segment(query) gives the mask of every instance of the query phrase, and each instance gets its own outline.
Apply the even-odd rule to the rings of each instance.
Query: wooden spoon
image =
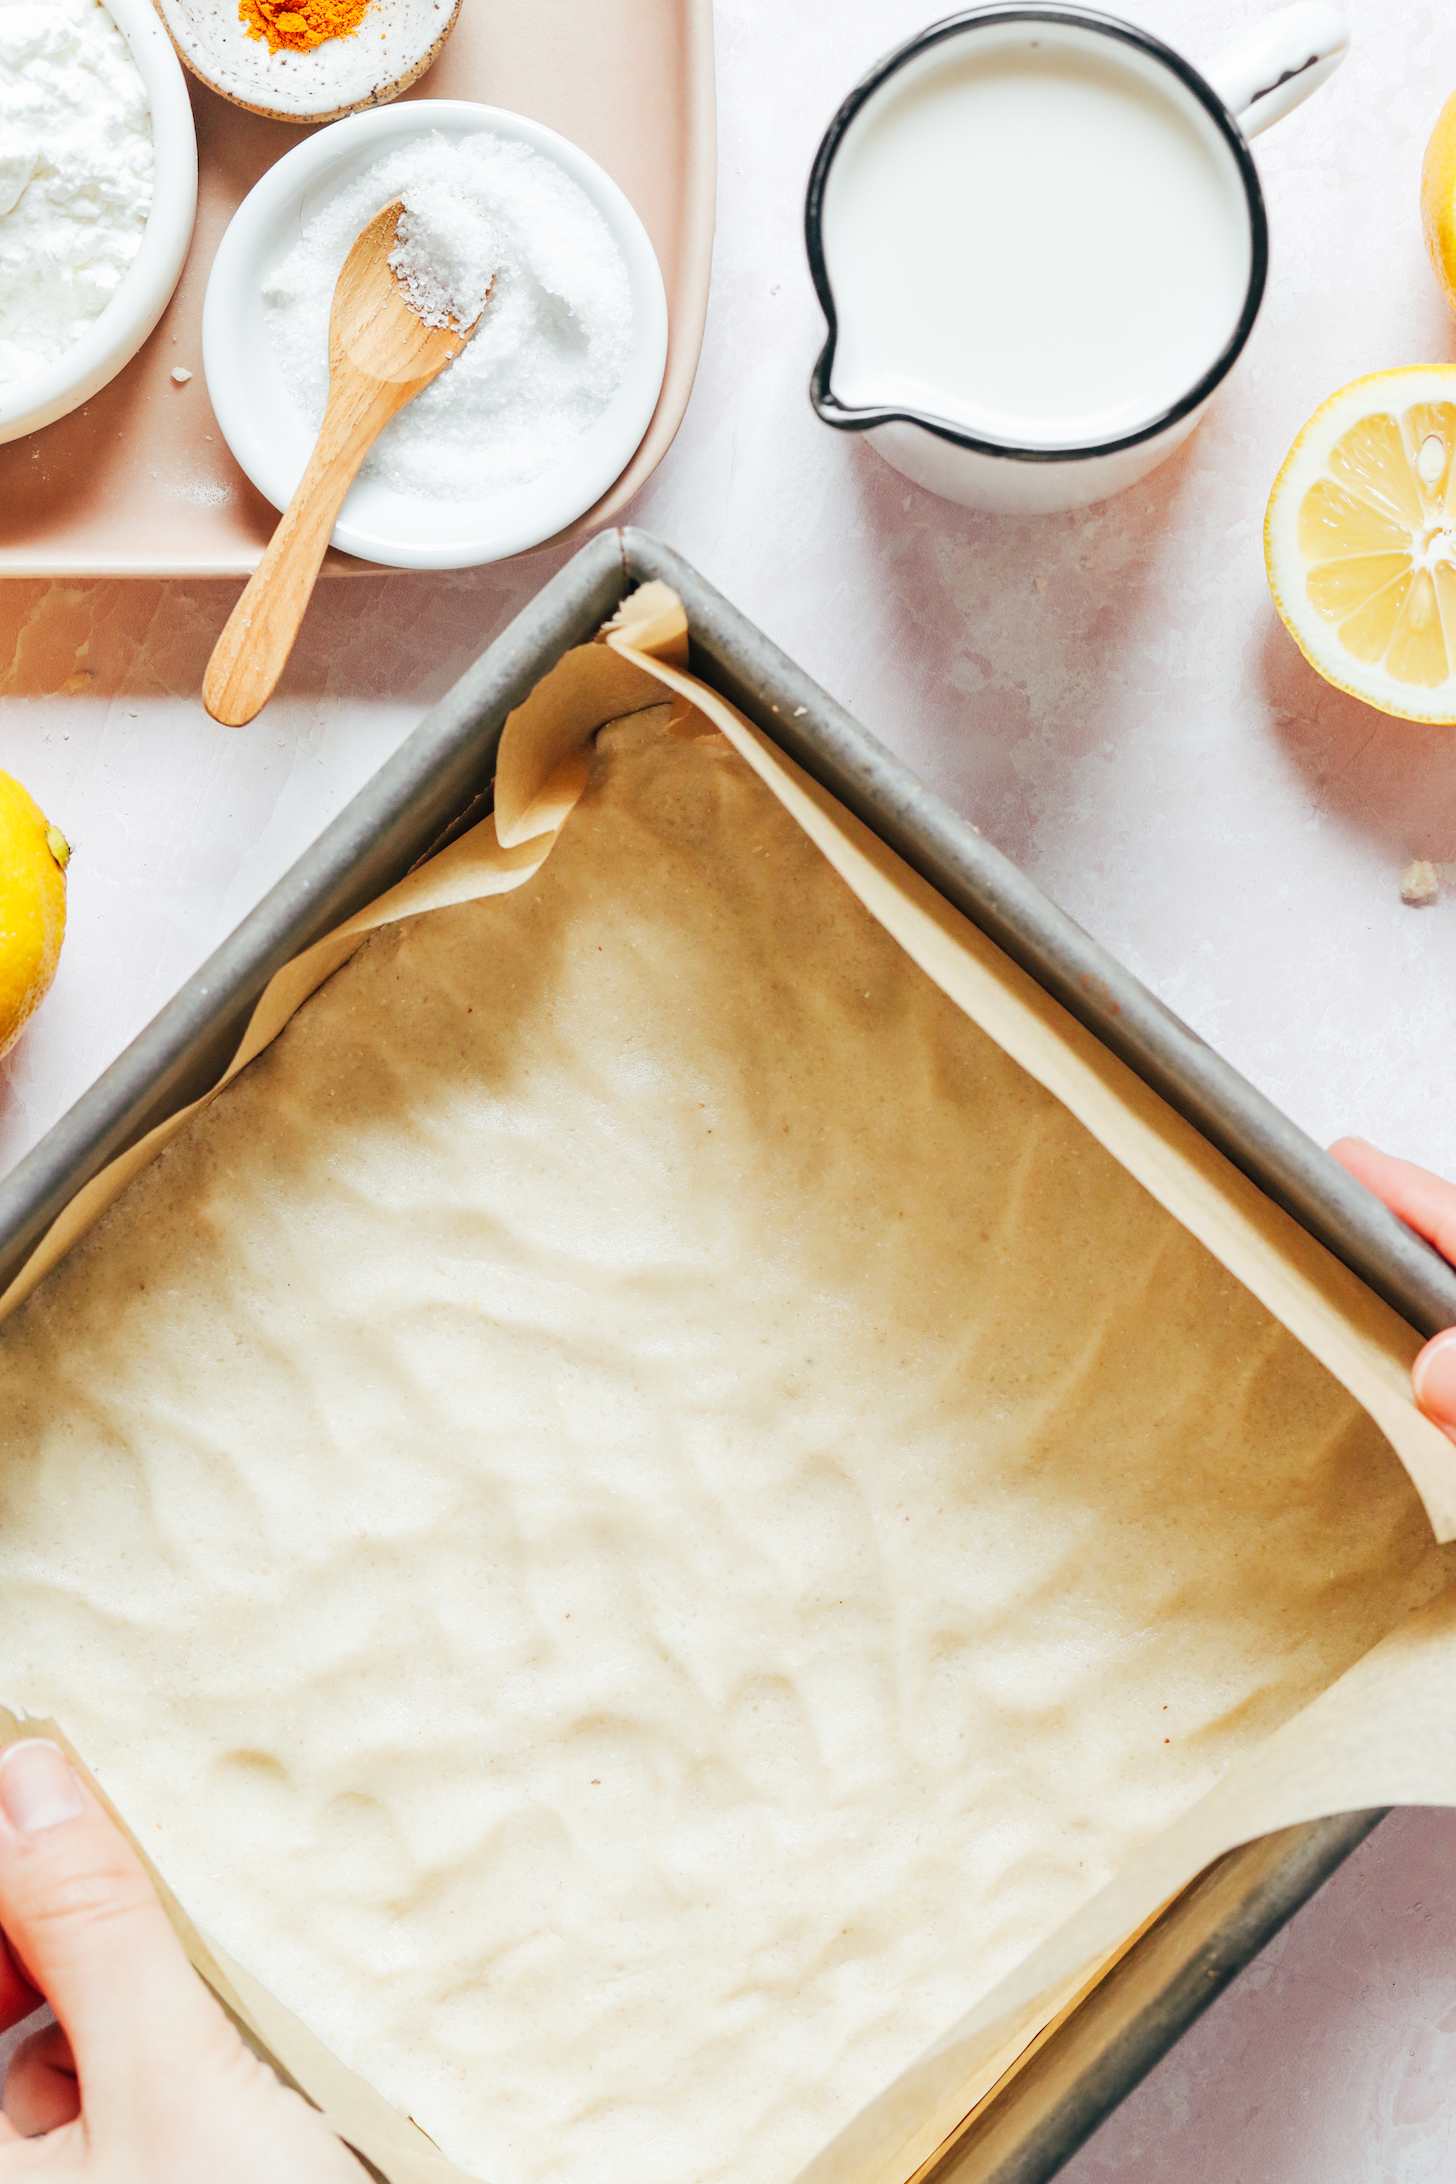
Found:
[[[214,720],[237,727],[253,719],[271,695],[294,644],[342,503],[368,450],[385,424],[454,361],[481,322],[483,310],[468,328],[427,326],[410,305],[388,261],[403,203],[397,200],[375,216],[353,243],[336,283],[330,318],[330,377],[326,411],[312,455],[292,499],[213,651],[203,684],[204,703]]]

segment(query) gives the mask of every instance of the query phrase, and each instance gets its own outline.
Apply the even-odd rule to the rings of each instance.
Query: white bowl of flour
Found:
[[[149,0],[0,0],[0,443],[53,423],[91,397],[130,361],[155,326],[176,287],[192,234],[197,196],[197,152],[192,112],[180,63]]]
[[[515,113],[465,102],[420,100],[349,116],[298,145],[261,179],[235,215],[214,261],[203,312],[203,362],[215,414],[234,456],[259,490],[282,510],[300,480],[324,411],[328,376],[328,321],[335,279],[353,239],[376,211],[396,198],[446,292],[467,295],[495,279],[476,333],[457,361],[384,429],[345,501],[332,544],[353,555],[393,567],[442,568],[480,564],[541,544],[589,509],[614,483],[641,442],[658,399],[667,357],[665,287],[646,230],[621,190],[585,153],[552,131]]]

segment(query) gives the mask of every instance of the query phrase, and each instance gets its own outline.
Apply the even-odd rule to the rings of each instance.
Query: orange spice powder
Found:
[[[348,36],[358,29],[371,0],[240,0],[239,16],[250,37],[266,40],[271,50],[311,51],[330,39]]]

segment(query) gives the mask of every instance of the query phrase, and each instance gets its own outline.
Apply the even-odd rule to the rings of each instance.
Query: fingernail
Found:
[[[12,1826],[22,1834],[33,1835],[81,1815],[85,1807],[78,1780],[60,1749],[49,1740],[33,1739],[13,1743],[0,1752],[0,1804]]]
[[[1418,1405],[1428,1415],[1442,1423],[1456,1425],[1456,1327],[1435,1336],[1419,1354],[1412,1367],[1412,1385]]]

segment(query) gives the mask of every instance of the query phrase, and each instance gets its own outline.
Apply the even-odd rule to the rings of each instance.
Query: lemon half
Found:
[[[7,774],[0,772],[0,1057],[8,1050],[52,983],[64,936],[66,904],[65,868],[71,852],[63,834],[50,824],[24,788]]]
[[[1456,723],[1456,483],[1451,470],[1456,444],[1456,364],[1401,368],[1357,379],[1327,400],[1299,433],[1273,487],[1265,524],[1266,565],[1277,611],[1310,662],[1328,682],[1390,715],[1438,725]]]

